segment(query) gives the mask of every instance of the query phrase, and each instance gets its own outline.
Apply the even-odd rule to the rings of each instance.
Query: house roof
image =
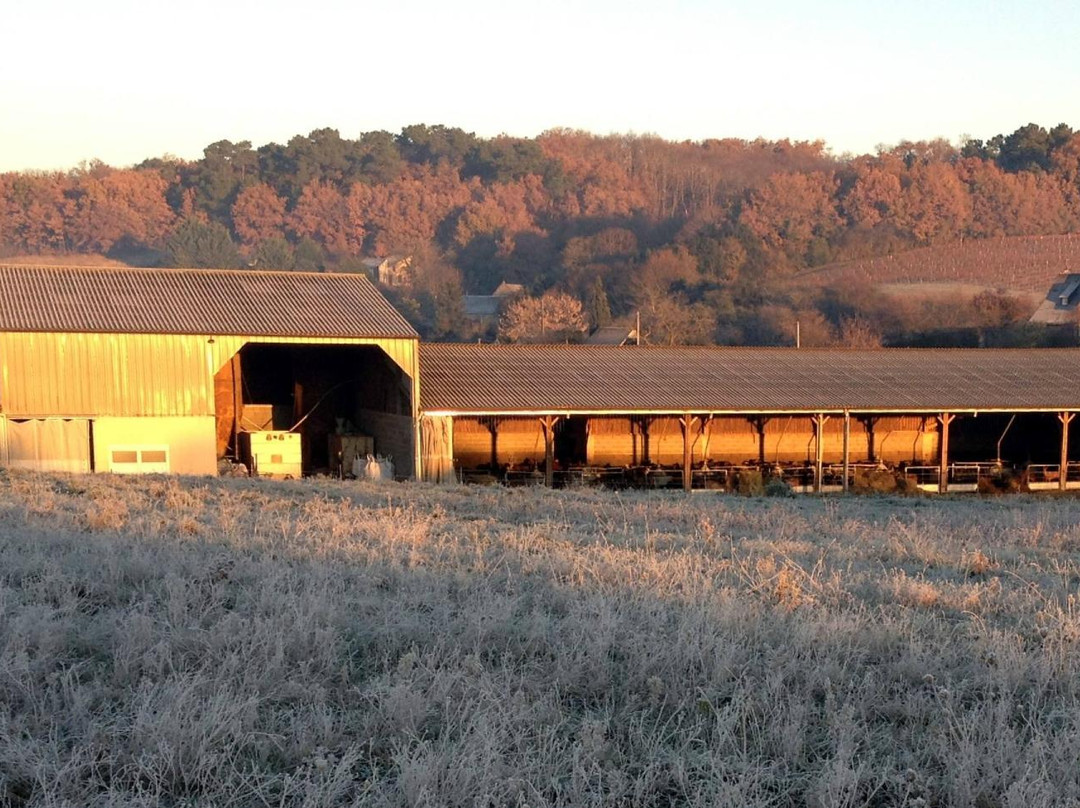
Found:
[[[502,302],[501,298],[487,295],[465,295],[463,298],[463,309],[465,316],[476,318],[497,316],[500,312]]]
[[[1016,411],[1080,409],[1080,349],[834,349],[668,347],[619,348],[606,346],[421,344],[421,404],[423,411],[478,414],[560,412],[602,413],[699,412],[834,412],[848,410],[869,412]]]
[[[502,281],[493,292],[492,296],[499,298],[517,295],[524,294],[525,290],[524,285]]]
[[[196,334],[250,336],[417,338],[415,330],[362,274],[282,272],[239,270],[56,267],[0,265],[0,331]]]
[[[618,346],[633,343],[636,339],[636,329],[626,326],[614,326],[610,325],[598,328],[587,337],[584,342],[589,345],[603,345]]]
[[[1051,324],[1064,324],[1076,321],[1076,316],[1080,299],[1080,273],[1068,273],[1062,275],[1051,287],[1043,301],[1032,315],[1030,321],[1034,323]]]

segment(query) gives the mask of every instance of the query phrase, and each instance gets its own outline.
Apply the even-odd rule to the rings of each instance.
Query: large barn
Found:
[[[421,349],[422,401],[426,475],[433,480],[450,472],[483,478],[555,480],[637,474],[636,483],[666,487],[719,487],[734,469],[752,467],[783,473],[799,488],[846,487],[855,466],[904,465],[924,490],[973,489],[979,477],[1002,460],[1037,468],[1050,488],[1080,483],[1080,466],[1069,466],[1069,423],[1080,404],[1080,350],[855,350],[770,348],[453,345],[424,344]]]
[[[398,475],[413,476],[418,469],[416,431],[418,400],[417,333],[364,276],[353,274],[155,269],[0,266],[0,465],[41,470],[216,474],[221,458],[243,459],[265,472],[297,475],[334,469],[355,446],[393,457]]]
[[[415,330],[362,275],[278,272],[0,266],[0,466],[41,470],[215,474],[223,461],[241,461],[256,473],[283,476],[349,472],[353,458],[369,452],[392,457],[397,477],[557,484],[602,482],[651,487],[725,488],[741,470],[756,469],[804,491],[847,487],[857,469],[899,468],[926,490],[972,490],[980,477],[1009,464],[1026,470],[1033,487],[1080,487],[1080,468],[1069,426],[1080,405],[1080,350],[862,350],[419,344]]]

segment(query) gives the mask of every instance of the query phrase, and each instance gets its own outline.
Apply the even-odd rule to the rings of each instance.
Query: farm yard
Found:
[[[709,493],[437,487],[423,485],[0,473],[0,805],[398,805],[1065,806],[1080,801],[1080,500],[1069,497],[954,498],[746,498]]]

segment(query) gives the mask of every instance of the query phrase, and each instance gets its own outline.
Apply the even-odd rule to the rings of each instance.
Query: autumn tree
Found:
[[[560,291],[550,291],[539,297],[523,296],[509,304],[500,319],[498,333],[501,338],[510,342],[561,342],[579,339],[587,329],[587,325],[582,305],[578,299]]]
[[[243,245],[251,247],[265,241],[283,236],[283,229],[286,219],[286,201],[265,183],[257,183],[246,188],[238,194],[232,206],[231,215],[234,231]]]
[[[357,255],[361,253],[365,234],[362,222],[341,193],[331,184],[321,181],[314,181],[305,187],[289,219],[291,229],[299,239],[309,238],[332,255]]]
[[[124,240],[149,246],[160,246],[176,218],[166,199],[166,182],[157,172],[133,170],[116,171],[108,170],[77,176],[73,186],[67,193],[67,203],[65,207],[67,242],[76,251],[106,253],[117,243]]]
[[[835,181],[831,176],[821,172],[813,172],[809,174],[791,173],[772,175],[763,187],[754,192],[741,214],[740,221],[769,246],[784,253],[799,263],[803,263],[815,239],[826,240],[835,234],[841,223],[834,199]]]

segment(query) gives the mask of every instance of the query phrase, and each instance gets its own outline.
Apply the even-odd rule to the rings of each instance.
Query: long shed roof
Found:
[[[424,344],[420,345],[421,407],[427,413],[496,414],[559,412],[602,413],[753,412],[767,413],[861,411],[865,412],[1020,411],[1080,409],[1080,349],[803,349],[783,348],[544,346]]]
[[[248,336],[417,338],[416,332],[364,275],[350,274],[191,269],[159,269],[116,267],[61,267],[0,265],[0,331],[73,332],[163,334],[198,334]]]

